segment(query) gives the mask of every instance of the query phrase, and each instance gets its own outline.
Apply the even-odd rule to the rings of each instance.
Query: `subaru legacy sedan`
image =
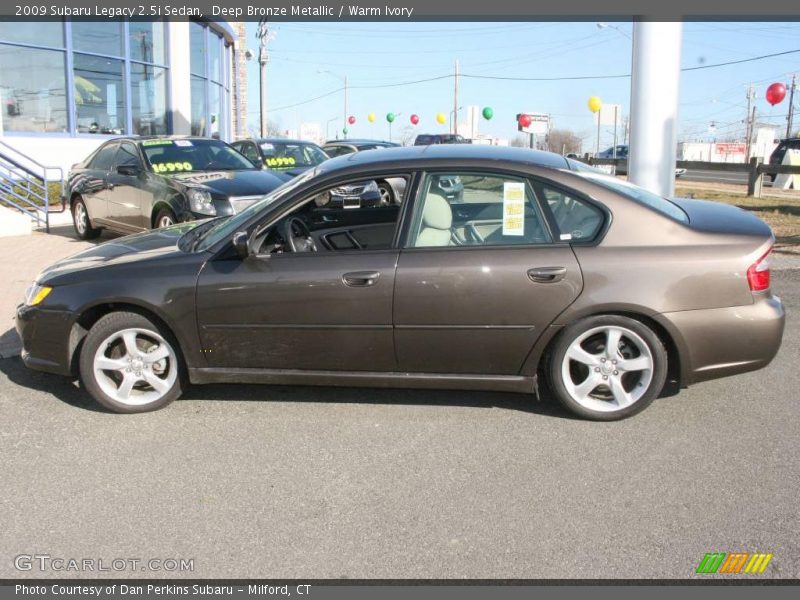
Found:
[[[217,382],[500,390],[534,395],[545,389],[575,415],[598,420],[620,419],[638,413],[656,398],[688,385],[766,367],[780,349],[785,314],[780,299],[771,293],[768,257],[775,239],[765,223],[736,207],[697,200],[668,200],[554,154],[521,149],[465,145],[438,145],[356,153],[320,164],[235,215],[182,224],[107,242],[52,265],[37,276],[15,316],[27,367],[80,379],[85,390],[110,411],[132,413],[159,409],[179,397],[187,385]],[[408,199],[400,205],[336,208],[314,202],[321,193],[353,182],[392,177],[405,179]],[[443,194],[439,181],[459,179],[465,191],[457,202]]]

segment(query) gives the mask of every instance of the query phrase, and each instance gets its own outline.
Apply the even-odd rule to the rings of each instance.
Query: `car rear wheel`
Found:
[[[85,240],[97,238],[101,234],[101,229],[92,227],[86,206],[82,198],[79,197],[74,200],[72,208],[73,225],[77,235],[79,238]]]
[[[183,369],[177,350],[177,344],[169,333],[162,330],[149,319],[137,313],[125,312],[115,312],[102,317],[91,329],[84,340],[79,363],[82,383],[94,399],[109,410],[120,413],[140,413],[162,408],[180,396],[184,385]]]
[[[662,342],[652,330],[641,322],[623,316],[607,315],[583,319],[566,328],[557,341],[550,357],[548,368],[548,377],[553,394],[569,410],[580,417],[601,421],[619,420],[640,412],[654,400],[663,388],[667,372],[667,354]]]
[[[175,224],[177,220],[174,214],[171,210],[167,209],[161,209],[156,216],[155,223],[155,227],[158,228],[168,227]]]

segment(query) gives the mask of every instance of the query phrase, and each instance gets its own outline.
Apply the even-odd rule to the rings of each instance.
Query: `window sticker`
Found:
[[[191,171],[193,170],[193,165],[189,162],[167,162],[163,163],[154,163],[152,166],[155,173],[167,173]]]
[[[567,233],[565,234],[560,234],[560,238],[558,238],[562,241],[568,241],[572,239],[573,235],[571,233]]]
[[[176,146],[185,147],[190,147],[194,144],[189,140],[175,140],[174,143]]]
[[[503,202],[503,228],[502,235],[507,236],[520,236],[524,235],[525,182],[512,182],[504,181]]]
[[[142,146],[145,147],[160,146],[164,146],[173,145],[173,140],[165,139],[151,139],[142,141]]]
[[[288,168],[296,164],[296,159],[293,157],[273,157],[265,159],[265,163],[268,167],[273,168]]]
[[[274,150],[274,145],[270,143],[265,143],[260,144],[261,149],[265,152],[275,151]]]

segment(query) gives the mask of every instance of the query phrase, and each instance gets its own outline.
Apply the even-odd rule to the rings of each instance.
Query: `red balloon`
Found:
[[[518,122],[521,127],[526,128],[530,126],[532,122],[532,119],[530,115],[526,114],[521,114],[519,117]]]
[[[785,98],[786,92],[786,86],[782,83],[773,83],[767,88],[766,93],[766,98],[767,102],[774,106],[779,103]]]
[[[410,117],[410,121],[413,125],[417,125],[419,123],[420,119],[418,115],[416,114],[412,114]]]
[[[352,125],[356,123],[356,118],[352,115],[348,117],[348,122],[351,126]]]

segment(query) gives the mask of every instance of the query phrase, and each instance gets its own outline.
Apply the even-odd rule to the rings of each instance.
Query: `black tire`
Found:
[[[173,211],[167,208],[162,208],[157,212],[154,222],[154,228],[157,229],[163,227],[169,226],[178,222]],[[170,222],[162,224],[165,219]]]
[[[391,185],[384,181],[379,183],[378,186],[381,196],[381,200],[380,202],[381,206],[391,206],[396,204],[396,197],[393,189]]]
[[[88,392],[99,404],[113,412],[129,414],[153,411],[165,407],[180,396],[187,383],[186,372],[179,347],[173,335],[157,325],[148,318],[140,314],[131,312],[112,312],[99,319],[90,330],[83,342],[79,359],[81,381]],[[163,362],[171,369],[175,369],[174,381],[163,395],[155,401],[139,404],[121,402],[105,392],[95,373],[94,366],[95,356],[102,344],[108,346],[107,341],[112,335],[129,329],[144,330],[161,337],[161,342],[166,342],[173,352],[173,358],[168,358]],[[138,393],[148,393],[147,384],[140,382]],[[117,375],[121,378],[125,374],[121,372]],[[146,355],[147,351],[142,351],[142,355]],[[156,388],[150,388],[154,393]],[[104,385],[108,389],[108,382]]]
[[[582,319],[566,327],[559,335],[549,355],[545,368],[548,386],[556,399],[573,414],[586,419],[598,421],[611,421],[623,419],[634,415],[645,409],[662,391],[667,376],[668,356],[662,341],[650,328],[641,322],[627,317],[612,315],[601,315]],[[619,328],[634,333],[629,339],[623,335],[620,351],[632,354],[629,358],[638,358],[636,342],[631,341],[638,335],[640,343],[644,343],[652,356],[651,377],[644,392],[635,389],[627,390],[632,394],[642,394],[632,404],[615,410],[611,401],[611,389],[601,380],[591,395],[597,395],[597,399],[591,398],[590,403],[609,401],[607,410],[594,410],[578,402],[568,391],[564,379],[564,359],[571,345],[585,334],[603,327]],[[633,388],[643,387],[646,378],[640,370],[618,376],[618,380]],[[568,362],[570,377],[574,368],[598,371],[597,376],[604,377],[601,368],[615,369],[609,364],[605,364],[607,359],[602,358],[604,365],[599,365],[595,368],[574,365],[572,361]],[[595,338],[591,337],[585,342],[591,344]],[[612,376],[609,372],[606,380]],[[621,360],[627,358],[621,355]],[[602,336],[602,332],[595,335]],[[574,386],[576,382],[569,382]]]
[[[80,239],[85,240],[96,239],[101,233],[101,229],[92,227],[90,217],[84,201],[79,195],[72,203],[72,211],[73,224],[76,234]]]

